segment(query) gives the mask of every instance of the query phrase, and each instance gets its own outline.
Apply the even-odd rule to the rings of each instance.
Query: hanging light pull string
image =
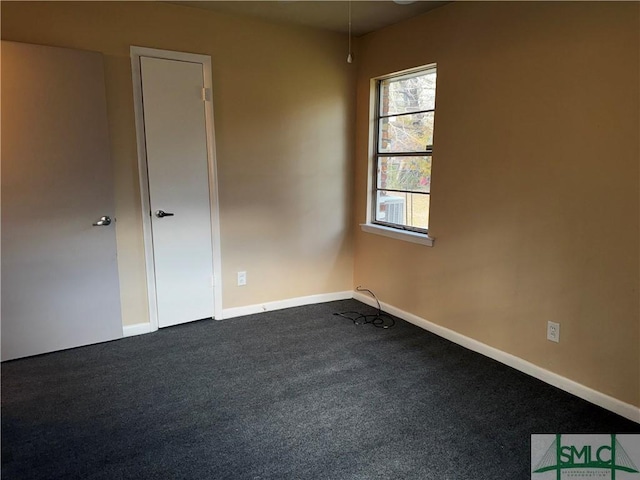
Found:
[[[351,0],[349,0],[348,3],[348,50],[347,63],[352,63],[353,61],[352,50],[352,17],[351,4]]]

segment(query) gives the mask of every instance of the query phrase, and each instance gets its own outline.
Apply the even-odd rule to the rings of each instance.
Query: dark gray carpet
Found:
[[[359,302],[348,300],[261,314],[222,322],[202,321],[117,341],[2,364],[2,479],[332,479],[530,479],[530,433],[640,432],[640,426],[402,321],[391,330],[356,325],[331,313],[344,310],[374,311]]]

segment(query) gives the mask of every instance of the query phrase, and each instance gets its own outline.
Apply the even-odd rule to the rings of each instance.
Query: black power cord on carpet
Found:
[[[383,312],[382,312],[380,304],[375,294],[371,290],[357,286],[356,291],[367,292],[374,298],[377,304],[377,314],[364,314],[354,311],[349,311],[337,313],[334,313],[334,315],[349,319],[356,325],[370,324],[378,328],[382,328],[386,329],[391,328],[395,325],[395,320],[389,315]]]

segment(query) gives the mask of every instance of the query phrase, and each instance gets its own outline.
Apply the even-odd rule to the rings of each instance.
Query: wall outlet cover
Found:
[[[554,342],[559,343],[560,337],[560,324],[555,322],[548,321],[547,328],[547,339]]]

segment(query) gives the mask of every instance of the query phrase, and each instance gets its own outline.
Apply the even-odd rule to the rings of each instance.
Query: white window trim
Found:
[[[360,225],[362,231],[408,242],[424,245],[430,247],[434,245],[435,238],[431,237],[427,234],[420,233],[411,231],[407,231],[376,224],[368,223]]]
[[[374,206],[372,205],[373,193],[373,180],[372,169],[377,167],[376,147],[377,135],[376,111],[377,103],[377,84],[378,80],[398,75],[407,74],[416,71],[421,71],[432,67],[436,69],[436,63],[432,64],[413,68],[391,74],[370,79],[369,128],[367,184],[366,223],[360,224],[361,230],[364,232],[383,236],[395,239],[432,247],[435,241],[435,237],[429,236],[428,233],[422,233],[384,226],[372,222]]]

